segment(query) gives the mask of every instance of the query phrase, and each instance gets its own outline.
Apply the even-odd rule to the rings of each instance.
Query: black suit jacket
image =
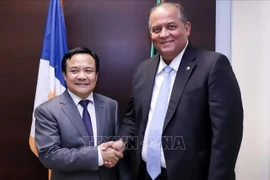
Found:
[[[176,76],[164,124],[163,133],[163,137],[162,141],[169,180],[234,180],[235,176],[234,169],[242,138],[243,124],[243,111],[240,90],[231,66],[226,56],[215,52],[201,50],[194,48],[189,45],[184,54]],[[135,72],[133,81],[132,94],[123,124],[120,130],[120,136],[132,136],[133,138],[126,139],[129,145],[133,162],[133,170],[137,178],[140,162],[142,161],[141,154],[143,140],[147,123],[153,88],[156,73],[159,62],[159,55],[157,55],[141,63],[138,67]]]

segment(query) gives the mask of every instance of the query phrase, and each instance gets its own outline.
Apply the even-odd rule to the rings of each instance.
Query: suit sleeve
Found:
[[[59,132],[58,124],[54,117],[45,106],[40,106],[36,108],[34,116],[35,115],[36,120],[35,123],[35,140],[36,146],[38,150],[39,159],[46,168],[59,170],[64,171],[68,171],[93,170],[98,170],[98,152],[97,147],[89,146],[86,145],[82,147],[76,148],[61,148],[61,132]]]
[[[124,153],[124,158],[119,160],[119,161],[116,166],[117,170],[118,178],[120,180],[130,180],[132,179],[131,174],[130,167],[129,156],[128,158],[127,153]],[[120,121],[118,107],[118,103],[115,101],[114,111],[115,113],[114,117],[115,127],[115,135],[119,135],[118,134],[119,126],[120,124],[119,119]],[[118,137],[116,136],[116,140],[118,140]]]
[[[138,71],[139,71],[140,65],[136,68],[136,69],[133,76],[132,88],[132,92],[129,100],[128,107],[126,110],[123,122],[121,123],[119,131],[119,135],[127,144],[127,146],[129,146],[133,143],[133,139],[135,136],[135,112],[134,95],[134,86],[136,83],[136,79]]]
[[[208,99],[212,130],[213,133],[211,149],[211,156],[210,163],[208,180],[235,180],[234,169],[242,139],[243,127],[243,110],[241,96],[239,86],[230,64],[226,56],[219,54],[215,62],[212,66],[211,71],[209,76],[208,87]]]

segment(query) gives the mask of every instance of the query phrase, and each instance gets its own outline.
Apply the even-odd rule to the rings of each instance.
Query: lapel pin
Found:
[[[186,66],[186,70],[190,70],[190,69],[189,65],[187,68]]]
[[[102,104],[100,104],[100,108],[104,108],[104,105]]]

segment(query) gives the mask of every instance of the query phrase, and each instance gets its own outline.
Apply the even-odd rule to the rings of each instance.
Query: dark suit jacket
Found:
[[[234,180],[235,176],[234,169],[242,138],[243,124],[243,111],[241,97],[239,87],[231,66],[227,58],[223,54],[196,49],[189,45],[184,54],[176,76],[164,124],[163,132],[163,136],[168,137],[162,139],[163,146],[169,180]],[[136,178],[138,175],[138,170],[141,160],[142,141],[144,137],[151,100],[153,87],[157,68],[159,63],[159,55],[157,55],[141,63],[136,70],[134,75],[132,93],[124,122],[120,132],[120,136],[136,136],[132,139],[127,139],[128,144],[133,146],[135,150],[131,151],[133,162],[133,170]]]
[[[98,167],[98,152],[97,147],[89,146],[90,139],[82,119],[74,102],[66,90],[62,95],[56,97],[48,101],[36,108],[35,113],[36,122],[35,141],[41,163],[47,168],[52,169],[52,180],[117,180],[121,179],[124,180],[129,179],[126,171],[126,167],[122,162],[114,168]],[[116,135],[118,127],[118,109],[117,102],[107,97],[93,93],[97,123],[97,127],[98,145],[106,141],[111,140]]]

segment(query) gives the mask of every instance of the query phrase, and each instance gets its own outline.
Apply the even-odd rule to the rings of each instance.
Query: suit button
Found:
[[[138,151],[138,154],[142,153],[140,152],[142,151]]]

